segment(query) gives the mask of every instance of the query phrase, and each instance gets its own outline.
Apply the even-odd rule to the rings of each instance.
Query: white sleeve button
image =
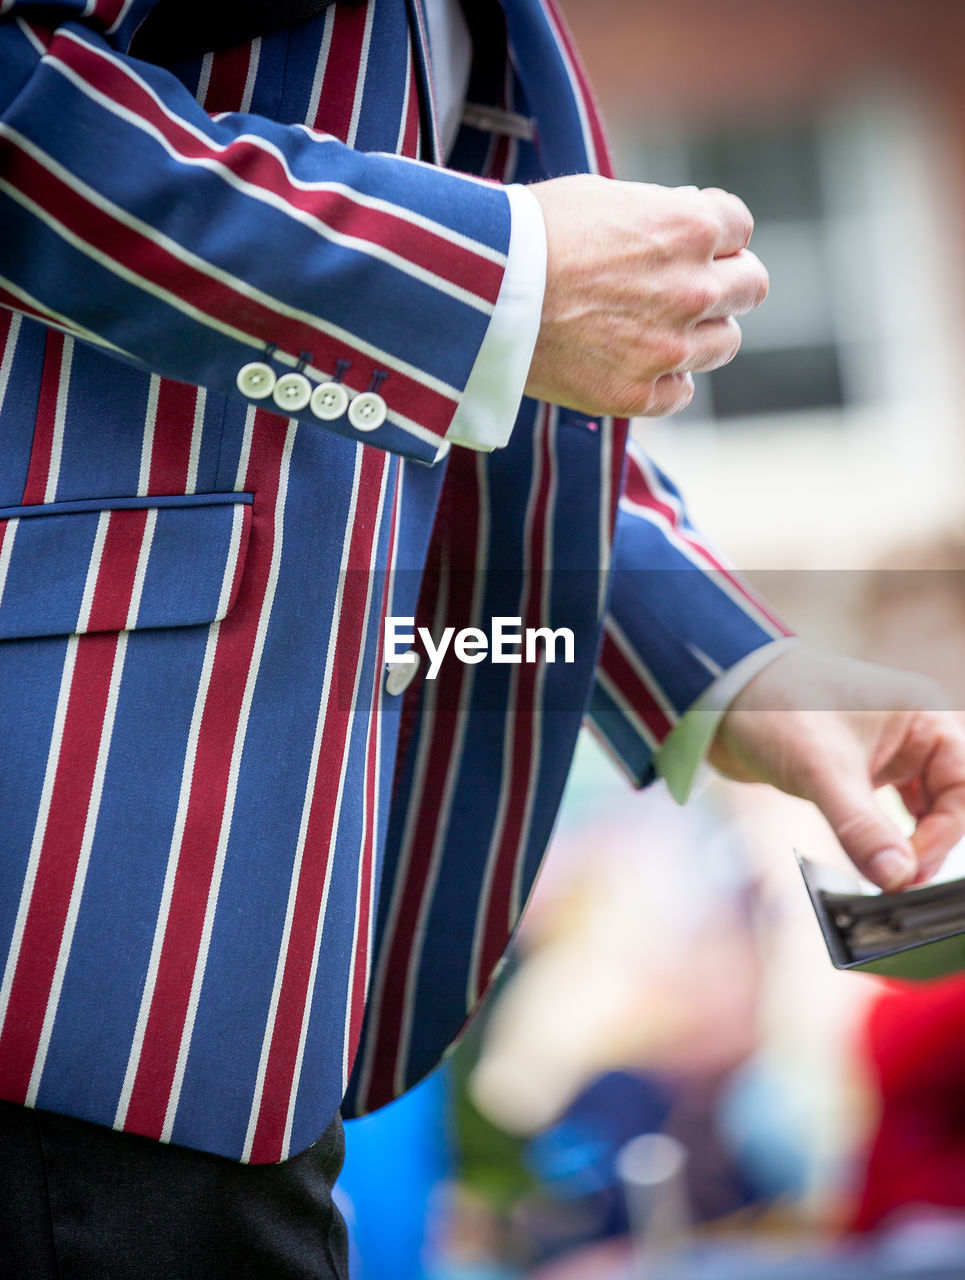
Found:
[[[304,409],[309,403],[312,391],[311,384],[305,376],[296,372],[283,375],[277,380],[272,393],[275,404],[281,409],[290,414],[297,413]]]
[[[236,384],[239,391],[248,398],[258,400],[271,396],[276,384],[276,377],[274,372],[268,364],[260,361],[246,363],[239,371],[236,378]]]
[[[360,431],[372,431],[382,425],[387,415],[387,405],[381,396],[375,392],[364,392],[354,398],[349,406],[348,415],[351,425]]]
[[[408,688],[418,671],[420,664],[420,654],[415,650],[410,650],[397,661],[387,665],[386,691],[391,695],[400,695]]]
[[[310,400],[310,407],[313,414],[320,419],[328,421],[341,417],[345,412],[349,403],[349,396],[344,386],[340,383],[329,381],[315,387]]]

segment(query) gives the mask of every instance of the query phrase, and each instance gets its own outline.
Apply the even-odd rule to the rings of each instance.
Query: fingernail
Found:
[[[906,883],[911,877],[917,865],[914,857],[904,850],[893,847],[881,850],[871,858],[868,867],[871,879],[885,889],[895,888]]]

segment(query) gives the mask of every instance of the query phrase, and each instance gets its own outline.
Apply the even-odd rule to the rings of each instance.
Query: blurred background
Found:
[[[498,991],[444,1070],[389,1109],[348,1125],[343,1204],[354,1234],[353,1280],[619,1280],[650,1275],[714,1279],[965,1276],[965,979],[909,987],[831,968],[793,858],[794,848],[832,865],[841,858],[820,817],[789,798],[708,778],[683,810],[659,787],[634,794],[589,738],[579,751],[553,849]],[[965,82],[965,4],[960,0],[561,0],[608,121],[621,177],[674,185],[722,186],[743,196],[757,219],[753,245],[771,273],[771,297],[743,326],[743,351],[729,368],[700,377],[693,406],[677,418],[636,425],[647,447],[685,489],[693,517],[809,641],[938,675],[965,709]],[[955,854],[945,874],[965,876],[965,856]]]

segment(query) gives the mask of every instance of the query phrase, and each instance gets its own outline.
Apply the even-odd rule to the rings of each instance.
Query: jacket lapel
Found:
[[[505,16],[510,50],[533,116],[538,122],[537,146],[547,173],[555,175],[588,172],[612,176],[612,167],[599,113],[568,30],[553,0],[501,0]]]
[[[195,0],[161,0],[137,31],[131,50],[137,56],[159,64],[168,64],[242,44],[295,23],[308,20],[329,7],[336,0],[231,0],[210,0],[204,5]],[[359,0],[340,0],[341,3],[357,3]]]
[[[420,111],[422,124],[423,154],[421,158],[429,163],[442,164],[442,151],[432,79],[427,21],[423,0],[405,0],[409,13],[414,55],[419,84]]]

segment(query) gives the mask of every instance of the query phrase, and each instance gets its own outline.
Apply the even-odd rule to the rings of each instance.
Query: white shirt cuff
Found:
[[[504,188],[510,201],[511,227],[506,269],[491,321],[446,437],[449,442],[485,452],[507,445],[521,402],[539,330],[545,285],[547,252],[546,233],[539,202],[525,186],[516,184]]]
[[[755,676],[789,648],[798,643],[796,637],[784,637],[756,649],[722,674],[705,690],[680,719],[655,754],[654,766],[658,775],[664,779],[673,798],[682,805],[688,799],[721,719],[733,700]]]

